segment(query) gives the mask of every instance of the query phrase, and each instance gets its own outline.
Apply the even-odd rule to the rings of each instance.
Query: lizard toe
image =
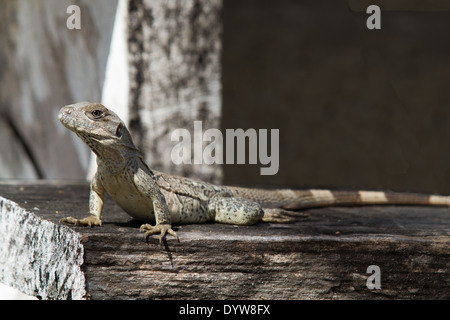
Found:
[[[78,219],[71,217],[67,217],[60,220],[60,223],[64,223],[71,224],[79,226],[91,226],[89,227],[97,226],[101,226],[102,224],[101,220],[94,216],[90,216],[82,219]]]
[[[308,215],[303,213],[293,212],[278,208],[264,208],[264,216],[262,219],[263,222],[276,223],[291,223],[295,222],[295,217],[307,217]]]
[[[167,233],[171,235],[179,242],[179,239],[177,235],[172,229],[171,225],[169,224],[157,224],[156,226],[152,226],[148,224],[144,224],[140,227],[140,231],[145,231],[145,239],[148,240],[148,239],[152,234],[156,234],[160,233],[160,242],[161,244],[163,240]]]

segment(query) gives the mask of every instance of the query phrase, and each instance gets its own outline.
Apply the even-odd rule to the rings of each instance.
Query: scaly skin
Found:
[[[89,206],[90,216],[84,219],[64,218],[61,222],[79,225],[94,226],[101,226],[101,217],[105,190],[119,206],[132,217],[145,222],[156,221],[156,225],[143,224],[140,229],[146,232],[146,238],[155,233],[160,233],[160,241],[168,233],[178,239],[177,235],[172,229],[172,223],[197,223],[214,222],[244,225],[251,225],[260,221],[273,222],[292,222],[291,214],[284,209],[295,210],[303,208],[335,205],[396,204],[425,205],[449,205],[449,197],[366,191],[355,192],[323,190],[292,190],[288,189],[268,190],[221,186],[182,177],[175,176],[152,170],[146,165],[140,152],[135,146],[125,125],[115,113],[98,103],[81,102],[76,104],[63,107],[59,113],[59,118],[63,125],[78,135],[91,149],[97,156],[97,171],[91,183]]]

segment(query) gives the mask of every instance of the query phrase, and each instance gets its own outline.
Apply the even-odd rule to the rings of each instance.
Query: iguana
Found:
[[[146,240],[151,234],[160,233],[160,242],[167,233],[178,239],[177,235],[172,229],[172,223],[178,224],[215,222],[242,225],[251,225],[261,221],[272,222],[288,222],[292,220],[288,210],[296,210],[304,208],[341,205],[371,205],[392,204],[449,206],[450,197],[443,196],[371,191],[298,190],[284,189],[268,190],[216,185],[192,179],[167,174],[150,169],[144,161],[143,156],[133,142],[130,134],[125,125],[115,113],[99,103],[82,102],[62,107],[59,113],[59,118],[63,125],[78,135],[97,156],[97,170],[90,184],[89,216],[82,219],[76,219],[72,217],[63,218],[61,222],[79,225],[100,226],[105,190],[120,207],[133,218],[146,222],[156,221],[156,225],[143,224],[140,229],[145,232]]]

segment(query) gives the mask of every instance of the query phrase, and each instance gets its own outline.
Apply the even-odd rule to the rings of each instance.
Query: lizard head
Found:
[[[114,149],[123,154],[129,152],[133,152],[137,150],[132,141],[131,136],[122,120],[113,112],[99,103],[81,102],[79,103],[65,106],[60,109],[58,117],[61,122],[64,126],[78,135],[97,155],[101,155],[107,148],[109,152]]]

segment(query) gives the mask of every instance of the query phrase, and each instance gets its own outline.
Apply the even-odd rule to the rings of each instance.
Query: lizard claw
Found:
[[[60,223],[65,223],[83,226],[91,226],[89,227],[97,226],[101,226],[102,224],[101,220],[99,219],[95,216],[90,216],[82,219],[78,219],[71,217],[67,217],[60,220]]]
[[[177,235],[172,229],[170,224],[157,224],[156,226],[152,226],[149,224],[144,224],[140,227],[140,231],[146,231],[145,236],[145,238],[147,241],[150,235],[160,233],[160,238],[159,236],[160,244],[161,244],[163,239],[166,235],[168,233],[174,237],[179,243],[180,241]]]

